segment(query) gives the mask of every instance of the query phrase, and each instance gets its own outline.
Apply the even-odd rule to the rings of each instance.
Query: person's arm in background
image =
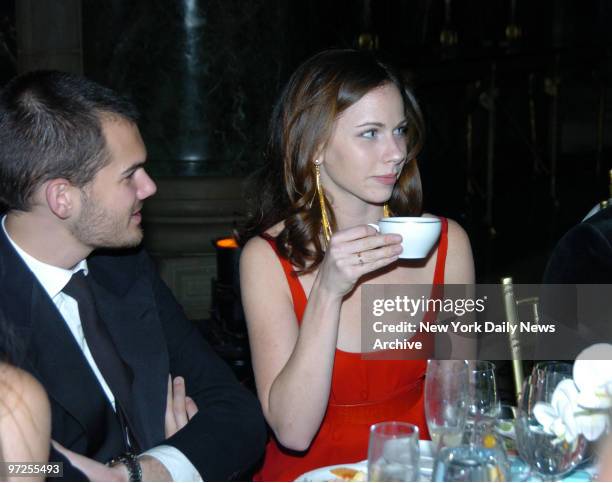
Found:
[[[31,375],[22,370],[1,362],[0,367],[0,461],[4,462],[35,463],[44,463],[48,461],[50,448],[50,433],[51,429],[49,401],[43,388]],[[3,473],[0,477],[6,478],[10,481],[22,481],[24,477],[20,478]],[[44,480],[44,476],[33,475],[27,477],[32,480]]]

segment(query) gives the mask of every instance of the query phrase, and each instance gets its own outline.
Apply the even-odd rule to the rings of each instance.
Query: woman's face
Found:
[[[395,85],[388,83],[369,92],[342,113],[333,124],[331,136],[320,157],[321,165],[321,177],[324,189],[330,196],[333,205],[359,201],[371,204],[382,204],[390,198],[393,188],[406,161],[407,149],[407,141],[406,136],[407,126],[401,94]]]

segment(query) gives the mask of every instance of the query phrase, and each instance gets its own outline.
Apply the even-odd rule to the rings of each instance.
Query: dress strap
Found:
[[[446,217],[441,217],[441,232],[438,249],[433,283],[435,285],[443,285],[444,281],[445,265],[448,248],[448,221]]]
[[[273,237],[266,233],[259,235],[269,243],[277,256],[280,262],[286,277],[292,297],[294,309],[298,322],[300,324],[307,304],[307,297],[294,269],[289,260],[281,255],[278,249],[277,240]]]

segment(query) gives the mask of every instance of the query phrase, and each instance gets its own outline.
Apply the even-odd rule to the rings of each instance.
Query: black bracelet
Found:
[[[127,469],[130,482],[142,482],[142,469],[139,461],[137,456],[130,452],[126,452],[110,460],[107,464],[110,467],[116,466],[118,464],[124,464]]]

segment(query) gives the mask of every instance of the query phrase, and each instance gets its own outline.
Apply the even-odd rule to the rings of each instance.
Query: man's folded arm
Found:
[[[171,376],[184,376],[187,393],[196,403],[199,411],[186,426],[162,443],[176,448],[193,464],[204,480],[211,481],[228,480],[253,467],[262,456],[266,440],[267,432],[260,405],[256,397],[239,383],[227,364],[223,362],[190,321],[186,319],[182,309],[155,270],[153,264],[149,261],[156,301],[169,352]]]

